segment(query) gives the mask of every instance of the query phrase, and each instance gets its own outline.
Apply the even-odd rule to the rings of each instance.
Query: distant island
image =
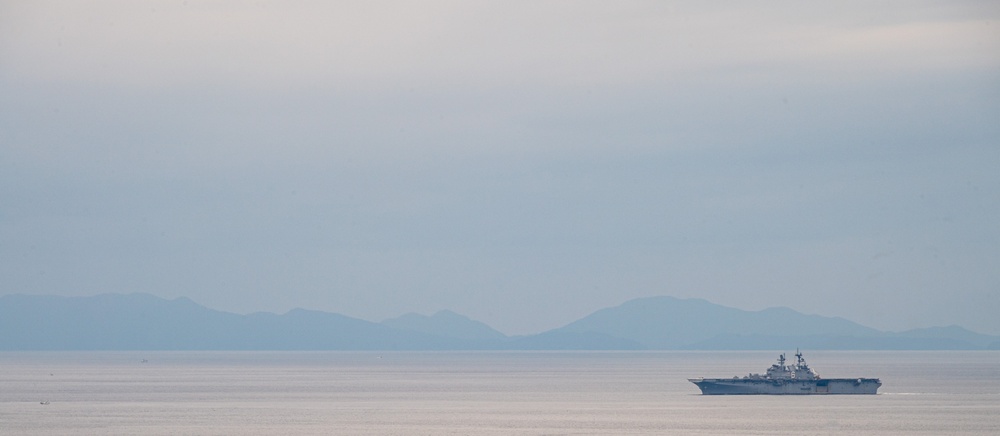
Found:
[[[430,316],[410,314],[376,323],[333,313],[296,309],[283,314],[261,313],[242,315],[209,309],[186,298],[168,300],[146,294],[105,294],[89,297],[40,296],[16,294],[0,296],[0,350],[441,350],[781,350],[799,348],[818,350],[971,350],[1000,349],[1000,337],[972,332],[957,326],[925,328],[900,332],[879,331],[841,318],[808,315],[786,308],[746,311],[714,304],[700,299],[679,299],[665,296],[631,300],[619,306],[603,309],[565,326],[534,335],[508,336],[483,323],[446,310]]]

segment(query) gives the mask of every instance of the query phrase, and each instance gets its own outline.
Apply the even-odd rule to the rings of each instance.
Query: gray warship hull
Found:
[[[882,382],[876,378],[821,378],[805,361],[800,351],[795,354],[796,360],[794,364],[788,365],[784,354],[780,355],[777,363],[768,368],[765,374],[749,374],[743,377],[721,378],[696,378],[688,380],[696,385],[705,395],[843,395],[876,394]]]
[[[877,379],[866,378],[856,379],[785,380],[771,380],[731,379],[688,379],[699,388],[704,395],[826,395],[846,394],[851,395],[867,394],[874,395],[882,383]]]

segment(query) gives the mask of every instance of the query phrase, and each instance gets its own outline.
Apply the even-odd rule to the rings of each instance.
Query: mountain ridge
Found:
[[[876,330],[842,318],[803,314],[785,306],[748,311],[715,304],[702,299],[682,299],[666,296],[639,298],[596,311],[564,326],[532,335],[508,336],[483,323],[445,309],[429,316],[410,313],[376,323],[336,313],[296,308],[282,314],[264,312],[242,315],[207,308],[184,296],[170,300],[142,293],[136,294],[101,294],[89,297],[11,294],[0,296],[0,350],[475,350],[663,350],[818,349],[955,350],[1000,349],[1000,336],[983,335],[957,326],[931,327],[894,333]]]

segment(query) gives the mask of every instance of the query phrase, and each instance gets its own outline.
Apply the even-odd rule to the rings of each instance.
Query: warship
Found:
[[[882,384],[878,378],[821,378],[805,361],[798,349],[795,355],[797,362],[787,366],[784,352],[779,357],[777,363],[768,368],[765,374],[751,374],[742,377],[736,376],[729,378],[694,378],[688,380],[698,386],[704,395],[802,395],[825,394],[876,394],[878,389]]]

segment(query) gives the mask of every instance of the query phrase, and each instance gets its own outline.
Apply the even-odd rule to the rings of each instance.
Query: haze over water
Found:
[[[636,298],[663,295],[702,299],[745,310],[787,306],[803,313],[842,317],[881,330],[896,331],[956,324],[979,333],[1000,334],[1000,171],[1000,2],[976,0],[793,2],[659,2],[646,0],[511,2],[437,0],[366,2],[67,1],[5,0],[0,9],[0,294],[83,296],[140,292],[167,298],[187,297],[205,306],[242,314],[307,308],[373,321],[449,308],[511,335],[534,334]]]
[[[707,3],[631,1],[213,2],[3,0],[0,11],[0,296],[147,294],[297,327],[292,338],[329,338],[310,321],[315,310],[373,322],[449,309],[515,337],[549,331],[602,309],[651,295],[696,298],[750,312],[781,306],[806,314],[839,317],[887,332],[951,325],[1000,336],[1000,122],[1000,1],[967,0]],[[998,352],[803,352],[822,376],[882,377],[883,395],[839,397],[703,397],[686,378],[760,373],[778,353],[532,353],[0,352],[0,434],[844,434],[1000,434]],[[193,348],[171,340],[186,331],[202,340],[213,326],[162,311],[126,311],[129,328],[86,331],[73,317],[109,327],[108,305],[81,315],[76,307],[44,316],[0,316],[0,336],[24,350],[66,341],[51,349]],[[241,330],[242,320],[224,314],[231,336],[204,348],[229,348],[275,332],[279,339],[261,349],[297,348],[276,329]],[[637,330],[681,333],[699,326],[692,321],[671,329]],[[382,349],[349,328],[354,343]],[[127,341],[86,344],[122,332]]]
[[[1000,429],[1000,352],[862,352],[828,351],[805,352],[810,364],[824,377],[880,377],[884,383],[877,396],[702,396],[687,377],[724,377],[762,371],[777,357],[774,352],[746,352],[364,352],[0,352],[0,434],[474,434],[478,435],[553,434],[996,434]]]

